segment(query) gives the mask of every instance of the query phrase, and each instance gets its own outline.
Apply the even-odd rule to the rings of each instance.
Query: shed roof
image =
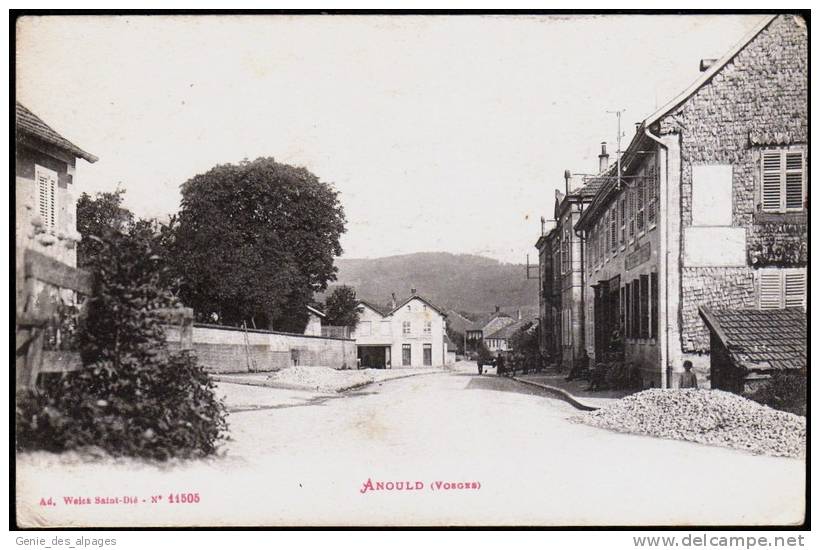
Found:
[[[714,311],[703,305],[699,309],[701,316],[714,336],[718,338],[736,365],[749,371],[780,371],[805,369],[807,365],[807,314],[801,307],[769,310],[755,310],[751,309]]]
[[[69,152],[77,157],[82,158],[91,163],[96,162],[98,158],[75,145],[61,135],[47,124],[40,118],[20,103],[16,101],[16,131],[20,134],[32,136],[40,139],[47,143]]]

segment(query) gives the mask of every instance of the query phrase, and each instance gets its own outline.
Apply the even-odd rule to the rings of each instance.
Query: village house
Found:
[[[538,320],[528,319],[520,319],[491,332],[487,333],[484,338],[485,343],[489,351],[493,353],[512,351],[511,339],[514,334],[524,327],[535,322],[537,327]]]
[[[18,267],[23,265],[23,255],[27,249],[39,252],[71,267],[76,267],[76,244],[81,238],[76,227],[76,214],[77,194],[74,188],[74,180],[77,158],[92,163],[97,162],[97,157],[83,150],[66,139],[18,101],[16,105],[15,148],[16,259]],[[18,296],[23,286],[18,284]]]
[[[701,61],[701,76],[688,88],[639,124],[619,163],[621,172],[608,177],[576,225],[586,240],[587,352],[599,361],[618,348],[626,361],[640,367],[645,386],[676,387],[684,359],[693,361],[700,384],[708,386],[710,334],[698,311],[703,305],[714,311],[733,309],[773,309],[804,305],[806,295],[808,118],[807,113],[807,31],[804,19],[794,15],[766,16],[740,43],[720,59]]]
[[[445,338],[445,311],[417,293],[415,289],[411,289],[411,295],[400,303],[392,303],[392,308],[388,311],[367,301],[358,301],[359,320],[351,336],[356,342],[358,359],[362,368],[385,368],[442,366],[447,362]]]
[[[568,367],[580,356],[585,344],[584,305],[585,301],[584,268],[584,243],[575,230],[575,225],[587,206],[591,203],[596,192],[600,187],[600,180],[592,180],[585,184],[566,170],[565,175],[565,193],[556,190],[553,214],[555,225],[548,233],[543,232],[546,224],[542,223],[542,234],[536,243],[539,254],[539,320],[542,327],[540,346],[542,353],[556,363]],[[603,144],[599,160],[599,170],[604,171],[608,164],[607,144]]]

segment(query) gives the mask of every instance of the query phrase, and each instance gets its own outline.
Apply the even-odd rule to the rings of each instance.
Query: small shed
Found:
[[[711,378],[711,388],[749,395],[766,383],[777,373],[805,376],[807,367],[807,318],[805,310],[801,307],[765,310],[746,309],[714,311],[702,305],[699,312],[710,332]]]

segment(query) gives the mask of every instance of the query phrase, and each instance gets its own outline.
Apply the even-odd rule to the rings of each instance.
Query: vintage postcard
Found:
[[[18,13],[13,19],[15,104],[16,426],[16,528],[215,527],[805,526],[807,505],[806,443],[809,147],[807,14],[336,13],[96,15]]]

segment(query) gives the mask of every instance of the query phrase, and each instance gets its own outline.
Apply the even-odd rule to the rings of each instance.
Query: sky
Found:
[[[623,110],[624,149],[638,123],[697,79],[699,59],[721,57],[761,19],[760,15],[446,16],[333,16],[30,16],[17,21],[16,98],[71,141],[100,158],[94,165],[78,160],[75,194],[126,189],[125,205],[141,217],[165,217],[179,210],[179,185],[216,165],[261,157],[305,167],[338,190],[348,221],[342,244],[345,258],[368,258],[425,251],[479,254],[512,264],[538,260],[534,244],[540,234],[540,216],[551,218],[556,189],[564,189],[563,172],[596,173],[601,141],[608,141],[613,163],[617,131],[614,110]]]

